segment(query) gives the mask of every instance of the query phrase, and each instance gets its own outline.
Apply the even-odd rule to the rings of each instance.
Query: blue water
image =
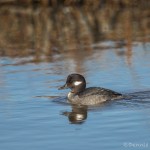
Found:
[[[1,57],[0,60],[0,120],[0,150],[35,150],[50,150],[70,150],[80,149],[84,150],[99,149],[115,150],[128,149],[150,149],[150,64],[150,43],[146,43],[143,47],[143,43],[135,43],[132,48],[132,51],[130,55],[126,55],[126,47],[120,49],[110,48],[106,50],[101,50],[97,48],[92,51],[79,51],[60,54],[56,54],[48,61],[43,61],[36,63],[30,61],[32,58],[17,58]],[[70,105],[65,103],[64,97],[67,94],[68,90],[60,91],[56,89],[65,83],[67,75],[75,72],[83,74],[86,78],[87,82],[87,86],[99,86],[107,88],[129,95],[131,97],[127,100],[115,101],[104,104],[98,107],[83,108],[74,108]],[[83,116],[85,118],[80,122],[76,122],[75,118],[78,114]],[[114,44],[112,43],[106,42],[106,44]],[[120,56],[120,50],[122,54]]]

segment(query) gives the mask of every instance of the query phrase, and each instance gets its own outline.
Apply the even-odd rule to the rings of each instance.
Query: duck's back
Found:
[[[87,88],[82,92],[81,92],[76,96],[75,96],[73,101],[78,104],[89,105],[94,105],[99,104],[106,101],[111,100],[118,99],[122,97],[122,94],[115,92],[114,91],[103,88],[97,87],[89,87],[91,88]]]

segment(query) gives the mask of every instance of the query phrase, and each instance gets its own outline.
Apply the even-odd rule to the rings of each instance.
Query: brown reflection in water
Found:
[[[131,23],[132,21],[131,16],[128,10],[124,15],[124,20],[125,18],[124,23],[124,29],[125,33],[124,33],[126,40],[127,44],[126,45],[127,52],[126,50],[127,62],[129,66],[131,64],[132,50],[132,39],[133,33],[132,32]]]
[[[22,7],[18,5],[8,5],[1,6],[0,13],[0,56],[22,57],[27,56],[33,56],[35,61],[37,62],[41,60],[41,56],[51,56],[55,53],[71,53],[70,57],[79,57],[78,53],[82,52],[90,54],[93,50],[92,44],[99,43],[102,41],[122,41],[123,44],[117,44],[119,42],[116,42],[116,48],[119,50],[120,48],[125,47],[127,51],[123,54],[126,55],[128,64],[132,63],[131,62],[132,52],[132,45],[134,41],[146,42],[150,41],[149,37],[150,33],[149,23],[149,17],[150,13],[149,9],[146,5],[142,5],[137,7],[128,5],[128,7],[123,6],[123,3],[116,3],[108,1],[103,5],[97,1],[94,4],[87,1],[83,2],[87,5],[75,6],[71,6],[68,0],[65,5],[59,5],[57,1],[50,1],[54,7],[46,7],[49,3],[41,1],[43,7],[36,7],[30,6],[26,7]],[[107,49],[107,47],[103,47],[100,43],[98,49]]]
[[[84,123],[87,118],[88,115],[87,108],[88,110],[87,106],[82,106],[72,105],[72,110],[73,111],[69,112],[66,111],[61,114],[67,116],[70,123],[75,124],[80,124]]]

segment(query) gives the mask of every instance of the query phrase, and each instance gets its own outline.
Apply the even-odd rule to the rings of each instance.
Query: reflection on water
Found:
[[[67,116],[69,121],[74,124],[80,124],[84,122],[87,118],[87,106],[82,106],[72,105],[72,110],[73,111],[69,112],[66,111],[62,113],[63,115]]]
[[[48,56],[52,55],[55,53],[65,53],[69,51],[75,52],[83,50],[90,51],[96,48],[102,49],[113,48],[109,45],[103,45],[102,41],[122,41],[115,43],[114,47],[119,49],[126,45],[126,53],[127,57],[132,57],[132,46],[134,42],[142,42],[144,46],[144,44],[150,41],[149,15],[150,15],[149,7],[146,6],[150,4],[146,0],[144,5],[139,1],[138,8],[133,1],[134,6],[128,7],[120,4],[110,3],[102,4],[105,2],[101,2],[102,7],[98,8],[96,7],[100,6],[95,4],[89,7],[73,7],[69,6],[65,7],[57,6],[59,7],[38,7],[34,8],[30,7],[12,6],[5,6],[1,7],[0,12],[0,56],[34,56],[34,61],[40,61],[43,55]],[[94,43],[98,43],[97,45],[93,46]]]

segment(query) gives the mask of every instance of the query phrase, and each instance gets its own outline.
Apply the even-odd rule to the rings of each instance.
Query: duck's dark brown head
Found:
[[[63,89],[70,88],[72,93],[78,93],[83,91],[86,87],[86,83],[85,79],[82,75],[78,74],[70,74],[67,78],[65,85],[59,88],[60,90]]]

